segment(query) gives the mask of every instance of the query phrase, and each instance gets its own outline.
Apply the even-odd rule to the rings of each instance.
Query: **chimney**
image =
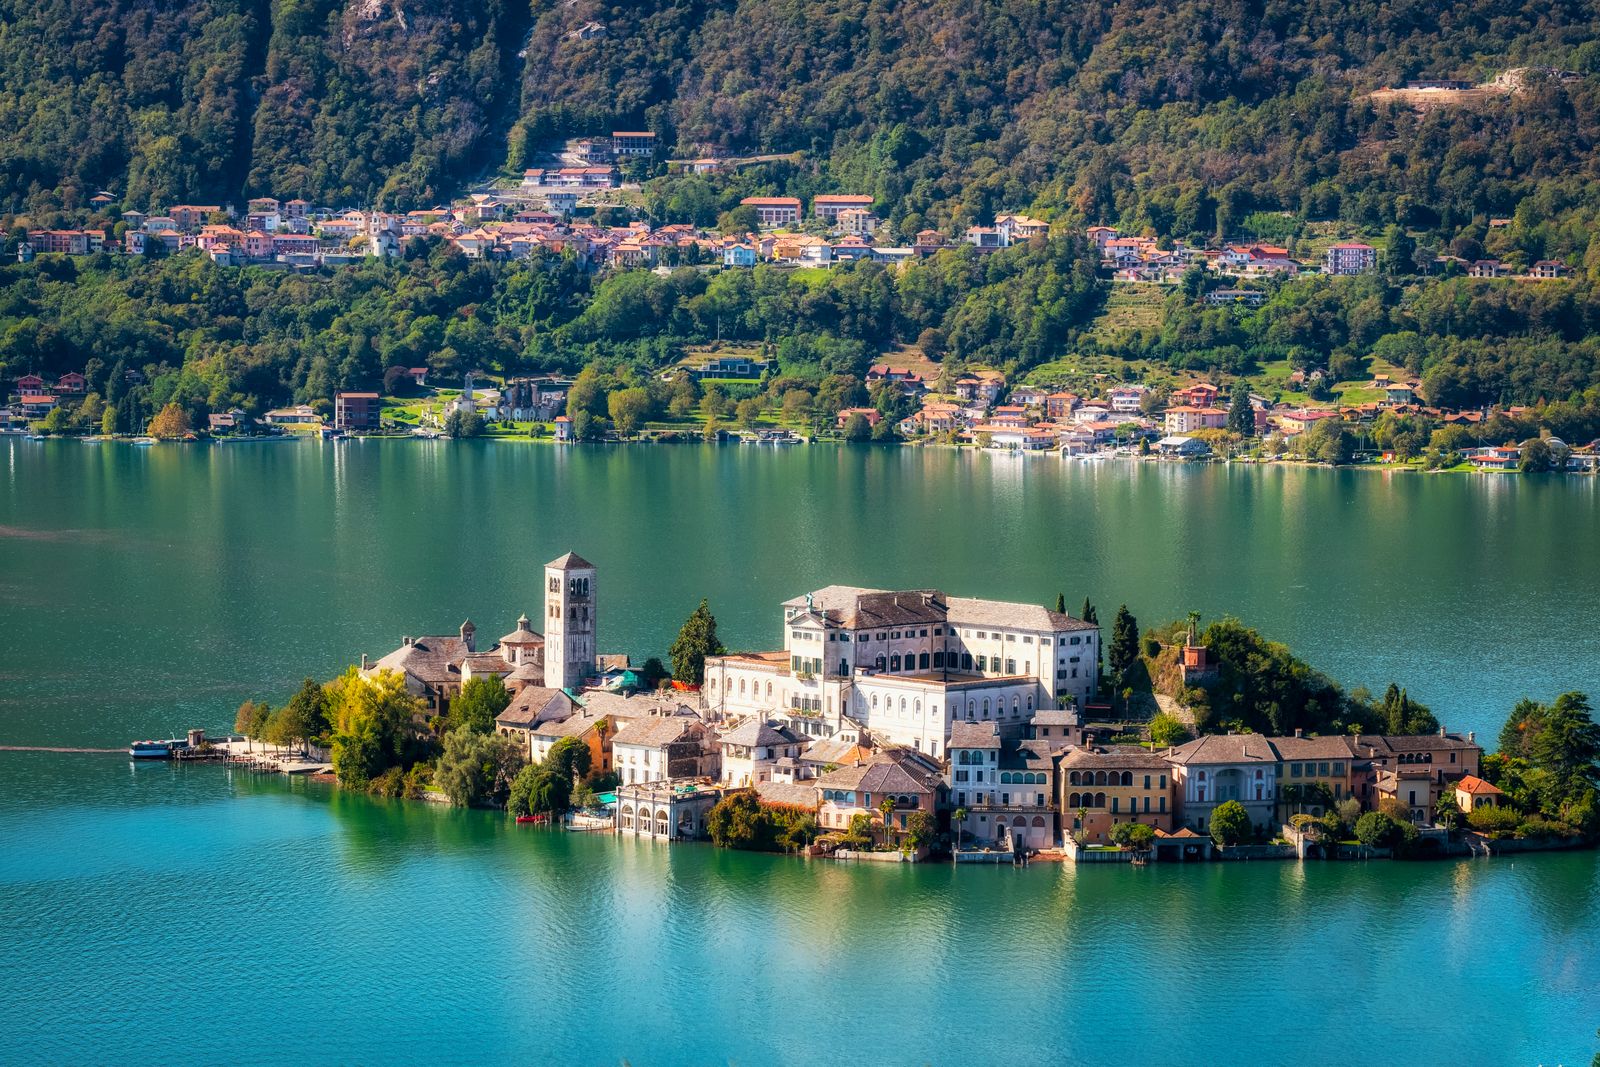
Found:
[[[462,623],[459,631],[461,640],[469,653],[475,653],[475,627],[469,618]]]
[[[1296,728],[1294,731],[1294,737],[1298,739],[1303,737],[1303,728]]]
[[[368,668],[368,656],[364,652],[361,657],[361,669],[364,673]]]
[[[402,647],[410,647],[413,642],[413,638],[406,634],[402,639]]]
[[[1469,731],[1467,736],[1468,742],[1475,742],[1475,731]]]
[[[1438,736],[1442,737],[1446,736],[1446,729],[1442,724],[1438,731]]]

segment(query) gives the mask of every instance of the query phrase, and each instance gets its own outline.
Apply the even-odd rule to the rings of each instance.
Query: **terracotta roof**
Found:
[[[558,569],[562,570],[579,569],[594,569],[594,565],[576,554],[570,551],[546,565],[547,569]]]
[[[1503,795],[1503,791],[1491,783],[1472,775],[1466,775],[1456,783],[1456,789],[1474,795]]]

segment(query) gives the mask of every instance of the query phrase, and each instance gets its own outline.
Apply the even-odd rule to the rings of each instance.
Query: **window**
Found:
[[[983,655],[978,655],[976,662],[976,669],[981,672],[986,670],[987,664],[987,658]]]
[[[1017,673],[1016,668],[1016,661],[1010,657],[1005,660],[1005,673],[1009,675],[1014,675]]]
[[[963,670],[973,670],[973,659],[971,655],[964,652],[961,657],[962,667]]]
[[[1151,776],[1147,774],[1143,776],[1143,788],[1147,790],[1151,788]]]
[[[933,668],[938,669],[943,667],[943,653],[937,651],[932,654],[932,664]]]
[[[1035,795],[1035,806],[1043,807],[1045,803],[1045,796],[1042,792]]]
[[[1028,644],[1033,644],[1033,637],[1030,635],[1024,635],[1023,639],[1023,643]]]
[[[1070,639],[1070,645],[1076,646],[1081,643],[1081,638],[1076,636],[1075,636]]]
[[[890,655],[890,671],[899,671],[901,666],[901,657],[899,654]]]
[[[923,652],[918,655],[918,663],[919,669],[925,670],[929,668],[929,653]]]
[[[1120,798],[1114,795],[1111,799],[1111,811],[1114,815],[1119,812],[1119,802]]]
[[[1323,777],[1330,775],[1330,764],[1327,762],[1321,762],[1318,766],[1318,774]]]
[[[1001,794],[1002,805],[1009,806],[1011,802],[1009,791]]]

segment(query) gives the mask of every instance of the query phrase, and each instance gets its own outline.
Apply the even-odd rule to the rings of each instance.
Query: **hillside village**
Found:
[[[639,166],[657,159],[654,133],[617,131],[569,141],[558,166],[526,169],[520,180],[436,208],[399,214],[366,209],[330,210],[301,199],[254,198],[241,213],[224,204],[180,204],[144,213],[101,191],[90,202],[100,218],[83,229],[32,230],[15,242],[17,257],[199,254],[220,265],[308,272],[402,254],[413,239],[435,241],[473,261],[514,261],[561,255],[590,272],[832,268],[864,261],[893,267],[961,247],[985,254],[1055,238],[1080,236],[1094,251],[1111,290],[1175,292],[1199,278],[1198,306],[1245,311],[1265,303],[1277,282],[1305,274],[1347,278],[1380,270],[1380,250],[1362,241],[1334,241],[1312,259],[1255,239],[1198,246],[1092,224],[1076,236],[1023,213],[1004,213],[959,232],[893,233],[871,195],[745,196],[736,211],[745,229],[650,224],[623,200],[608,199]],[[831,407],[812,403],[803,419],[774,411],[785,398],[775,393],[733,425],[733,401],[748,398],[776,373],[765,350],[724,353],[712,351],[658,372],[663,382],[687,378],[696,403],[714,386],[731,395],[716,435],[742,432],[783,442],[821,436],[968,443],[1005,452],[1097,455],[1113,451],[1190,459],[1248,451],[1250,438],[1269,443],[1268,455],[1298,454],[1319,422],[1347,427],[1370,457],[1413,460],[1440,430],[1463,429],[1438,450],[1458,464],[1489,470],[1526,468],[1525,407],[1448,408],[1424,402],[1420,380],[1398,368],[1375,369],[1358,403],[1341,403],[1320,368],[1294,369],[1274,390],[1222,380],[1120,381],[1104,374],[1053,379],[1044,371],[1014,376],[983,366],[953,368],[888,352]],[[464,392],[428,380],[428,367],[391,367],[382,391],[340,390],[330,401],[264,411],[212,410],[205,425],[182,427],[190,435],[272,431],[440,434],[458,412],[517,433],[544,433],[560,443],[632,434],[564,409],[571,378],[469,373]],[[72,413],[90,390],[78,371],[50,380],[29,372],[10,381],[0,427],[49,432],[78,424]],[[1431,261],[1437,273],[1549,283],[1572,273],[1566,263],[1548,258],[1516,271],[1500,261],[1442,254]],[[1593,444],[1554,440],[1555,463],[1539,458],[1534,468],[1593,470]],[[677,173],[713,175],[736,172],[741,162],[707,157],[667,163]],[[658,420],[646,437],[712,430],[703,422]],[[1407,447],[1394,448],[1373,428],[1402,419]],[[1353,442],[1318,457],[1343,463],[1359,450]],[[409,398],[394,394],[396,384],[409,385]]]

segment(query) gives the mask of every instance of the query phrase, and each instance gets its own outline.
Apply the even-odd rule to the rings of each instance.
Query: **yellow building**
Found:
[[[1474,810],[1481,808],[1491,808],[1503,806],[1505,802],[1503,791],[1492,784],[1474,775],[1466,775],[1454,784],[1454,796],[1457,804],[1461,811],[1469,814]]]
[[[1120,822],[1140,822],[1170,833],[1175,824],[1175,804],[1171,769],[1162,757],[1136,746],[1075,747],[1060,762],[1057,782],[1064,834],[1081,830],[1088,842],[1106,843],[1111,827]]]

